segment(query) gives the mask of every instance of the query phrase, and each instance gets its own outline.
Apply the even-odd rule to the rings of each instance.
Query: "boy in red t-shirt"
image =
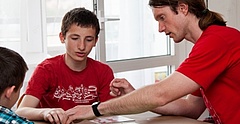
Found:
[[[20,115],[32,120],[44,120],[53,123],[64,123],[66,119],[65,110],[67,110],[78,105],[90,105],[97,101],[103,102],[112,98],[109,87],[110,83],[114,78],[112,69],[108,65],[92,59],[88,57],[89,54],[97,42],[100,29],[98,19],[94,13],[84,8],[75,8],[65,14],[62,21],[61,31],[59,35],[61,42],[65,44],[66,50],[65,54],[56,56],[45,60],[37,66],[29,82],[25,93],[19,107],[16,112]]]

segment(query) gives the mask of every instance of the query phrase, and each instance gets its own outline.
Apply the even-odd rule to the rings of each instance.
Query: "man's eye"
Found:
[[[164,16],[160,16],[159,20],[164,21],[165,19],[165,17]]]

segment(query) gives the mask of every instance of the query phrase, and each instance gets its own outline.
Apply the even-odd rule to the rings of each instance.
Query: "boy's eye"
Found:
[[[78,38],[70,38],[73,40],[78,40]]]
[[[86,41],[90,42],[94,40],[91,38],[90,39],[86,39]]]

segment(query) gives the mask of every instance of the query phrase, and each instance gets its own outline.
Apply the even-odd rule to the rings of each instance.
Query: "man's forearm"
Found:
[[[152,112],[153,112],[164,115],[179,115],[188,117],[196,119],[200,116],[205,109],[205,106],[203,102],[202,102],[200,97],[197,98],[196,96],[194,99],[196,100],[193,100],[193,95],[192,98],[181,98],[172,102],[169,103],[161,107],[158,107],[152,110]],[[195,101],[195,103],[197,102],[199,104],[194,104]],[[194,106],[197,105],[199,106]]]
[[[171,102],[180,98],[192,92],[196,91],[199,87],[199,85],[194,82],[190,79],[182,74],[177,72],[175,72],[167,78],[163,80],[159,83],[152,84],[136,90],[129,93],[125,95],[108,101],[101,104],[100,104],[98,108],[101,114],[105,115],[126,114],[131,114],[143,112],[147,111],[152,110],[157,107],[160,107]]]
[[[98,108],[101,114],[106,115],[110,115],[127,114],[131,114],[143,112],[150,110],[157,107],[158,106],[162,105],[155,94],[157,94],[157,91],[153,89],[156,87],[152,85],[150,85],[143,88],[139,89],[131,92],[131,93],[125,95],[118,98],[115,98],[106,102],[100,104]],[[150,95],[151,97],[151,98],[149,97]],[[142,98],[139,98],[140,97]]]

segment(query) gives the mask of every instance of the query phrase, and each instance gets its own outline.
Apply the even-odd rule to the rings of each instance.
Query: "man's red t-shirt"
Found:
[[[240,33],[239,31],[229,27],[212,25],[207,28],[202,34],[198,40],[193,47],[190,53],[188,58],[181,64],[177,71],[183,74],[191,79],[200,85],[203,89],[205,95],[212,107],[216,112],[220,119],[222,123],[227,124],[235,124],[239,123],[240,117]]]

